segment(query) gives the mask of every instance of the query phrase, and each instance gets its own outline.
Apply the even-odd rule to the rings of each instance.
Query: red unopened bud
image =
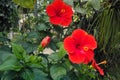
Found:
[[[47,36],[41,41],[41,45],[43,48],[47,46],[50,42],[51,38],[48,36]]]

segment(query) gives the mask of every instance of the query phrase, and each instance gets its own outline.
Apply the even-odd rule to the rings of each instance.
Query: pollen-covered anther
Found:
[[[98,65],[105,64],[108,62],[105,60],[99,63],[98,64]]]
[[[64,13],[65,11],[65,9],[61,9],[61,12]]]
[[[89,48],[87,47],[83,47],[84,52],[85,51],[88,51]]]

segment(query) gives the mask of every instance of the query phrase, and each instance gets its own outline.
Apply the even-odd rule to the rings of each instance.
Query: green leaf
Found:
[[[39,24],[35,27],[39,30],[45,30],[49,28],[48,26],[43,23]]]
[[[34,80],[34,77],[33,72],[27,69],[26,68],[24,72],[23,70],[23,74],[22,72],[21,77],[25,80]]]
[[[35,78],[34,76],[34,80],[49,80],[47,77],[48,75],[39,69],[34,69],[33,71]]]
[[[75,11],[82,14],[86,14],[86,10],[83,8],[77,7],[76,6]]]
[[[62,42],[60,42],[57,44],[59,48],[59,51],[56,53],[54,53],[48,56],[49,60],[52,61],[56,61],[60,60],[66,55],[66,51],[65,50]]]
[[[100,8],[100,0],[88,0],[88,5],[91,5],[95,10],[99,10]]]
[[[11,0],[18,5],[19,5],[25,8],[34,8],[34,7],[36,0]]]
[[[5,37],[3,36],[1,37],[0,35],[0,41],[5,42],[5,41],[9,41],[10,40]]]
[[[62,67],[63,65],[66,69],[68,71],[72,70],[73,67],[72,64],[71,64],[69,59],[68,58],[66,59],[65,60],[62,64]]]
[[[73,6],[73,0],[64,0],[65,3],[70,5]]]
[[[12,55],[11,49],[10,48],[6,46],[2,46],[0,49],[0,53],[1,57],[0,55],[0,61],[4,61],[6,59],[10,56]]]
[[[30,55],[26,57],[28,58],[25,59],[25,61],[27,64],[26,65],[32,68],[41,68],[42,66],[40,62],[42,61],[42,58],[40,56],[34,55]]]
[[[15,56],[13,55],[11,56],[10,56],[1,64],[0,65],[0,71],[4,71],[11,70],[19,71],[21,68],[21,66],[19,65],[17,60]]]
[[[27,42],[20,42],[20,43],[23,47],[25,49],[26,53],[30,53],[34,52],[35,49],[36,51],[37,46],[38,45]]]
[[[0,76],[1,80],[13,80],[15,77],[16,73],[13,71],[7,71],[3,72],[3,73],[1,77]]]
[[[27,38],[29,39],[36,38],[38,39],[39,37],[39,33],[35,31],[30,31],[32,32],[26,33],[28,34]]]
[[[54,61],[58,61],[59,60],[58,53],[54,53],[48,56],[49,61],[54,62]]]
[[[65,76],[66,74],[66,69],[63,67],[54,65],[54,67],[53,65],[50,69],[50,74],[53,79],[54,80],[59,80]]]
[[[12,43],[12,51],[18,59],[23,59],[23,54],[25,54],[25,51],[21,45],[16,44]]]
[[[66,54],[66,52],[63,45],[63,42],[59,42],[57,45],[59,46],[59,50],[58,55],[59,59],[63,58]]]

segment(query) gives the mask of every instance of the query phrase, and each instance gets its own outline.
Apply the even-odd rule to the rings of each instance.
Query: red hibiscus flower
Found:
[[[99,71],[99,72],[103,77],[104,73],[103,69],[102,69],[98,66],[99,64],[98,65],[94,59],[93,58],[92,64],[93,68],[94,68]]]
[[[43,48],[47,46],[50,42],[51,38],[48,36],[47,36],[41,41],[41,45]]]
[[[53,2],[46,7],[46,11],[50,19],[50,21],[52,24],[66,26],[67,27],[72,21],[72,19],[73,11],[71,6],[66,4],[66,3],[63,2],[63,0],[54,0]]]
[[[97,46],[97,44],[95,39],[92,35],[86,34],[88,33],[81,29],[77,29],[73,31],[72,35],[65,38],[64,41],[64,47],[67,52],[68,52],[69,58],[71,62],[79,64],[82,63],[87,64],[93,60],[94,56],[94,50]]]

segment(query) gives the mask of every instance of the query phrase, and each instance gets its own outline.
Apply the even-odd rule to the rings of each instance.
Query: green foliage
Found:
[[[22,46],[16,44],[12,44],[12,51],[18,59],[23,59],[23,54],[26,54]]]
[[[114,53],[117,51],[113,50],[119,48],[118,44],[119,46],[120,34],[119,36],[120,28],[119,26],[120,24],[119,21],[120,23],[119,16],[120,16],[119,11],[119,7],[118,9],[114,8],[110,8],[112,7],[112,5],[108,5],[108,7],[104,9],[102,13],[99,14],[96,22],[94,23],[96,27],[95,30],[99,30],[98,31],[95,35],[97,38],[98,44],[100,49],[105,53]]]
[[[22,72],[21,77],[25,80],[33,80],[34,79],[33,74],[30,70],[26,69],[25,69],[23,73]]]
[[[53,1],[51,0],[39,0],[41,1],[35,0],[13,0],[20,8],[16,7],[12,8],[10,6],[10,10],[6,12],[9,14],[11,9],[15,10],[18,9],[18,14],[20,19],[24,19],[20,16],[24,15],[25,20],[24,20],[22,24],[23,24],[21,28],[15,27],[11,30],[13,33],[13,38],[12,39],[8,39],[8,32],[4,32],[3,30],[6,30],[8,25],[11,27],[7,22],[9,20],[7,20],[1,23],[5,25],[6,26],[0,28],[0,41],[0,79],[3,80],[104,80],[113,80],[118,80],[117,77],[119,77],[119,70],[118,68],[119,64],[113,64],[118,61],[119,56],[115,57],[120,51],[120,42],[119,44],[120,36],[120,29],[119,24],[120,26],[120,21],[119,16],[120,18],[119,1],[115,3],[117,0],[110,2],[111,1],[95,0],[64,0],[65,3],[71,5],[75,11],[73,16],[73,20],[70,26],[65,28],[62,27],[58,25],[54,25],[50,23],[49,24],[49,19],[47,15],[45,10],[47,5]],[[108,64],[104,66],[105,65],[101,65],[104,69],[106,71],[110,71],[110,73],[106,72],[105,72],[105,76],[100,76],[98,72],[93,69],[90,64],[86,65],[87,64],[74,64],[70,61],[66,51],[64,50],[63,41],[66,36],[70,35],[73,30],[79,28],[81,28],[85,30],[89,33],[94,35],[97,39],[98,47],[95,51],[95,59],[96,57],[98,62],[99,62],[104,59],[108,59]],[[47,47],[43,48],[40,44],[42,40],[45,36],[49,36],[51,37],[51,41],[49,45]],[[11,1],[7,1],[8,2],[1,0],[0,5],[5,6],[6,7],[9,2],[10,2],[11,5]],[[47,52],[48,54],[44,54],[44,51],[46,48],[51,49],[53,52],[49,54],[49,50]],[[6,18],[6,16],[3,16],[3,13],[0,13],[0,17]],[[115,65],[116,69],[111,69],[111,65]],[[108,53],[107,56],[103,57],[103,54],[100,53]],[[110,63],[111,60],[116,60],[112,63]],[[115,76],[112,72],[116,72]],[[7,3],[7,4],[2,5],[2,3]],[[0,6],[0,10],[2,11],[3,10]],[[10,19],[14,21],[13,22],[18,20]],[[112,56],[115,56],[111,58],[108,58]]]
[[[14,71],[15,73],[13,74],[17,76],[13,77],[16,78],[19,76],[17,75],[21,75],[18,77],[20,77],[26,80],[33,80],[34,77],[33,74],[34,76],[33,69],[37,69],[42,67],[42,63],[41,65],[40,63],[42,59],[43,58],[36,56],[38,55],[29,55],[27,54],[22,46],[14,43],[12,43],[12,52],[14,53],[9,56],[4,60],[2,62],[0,66],[0,72],[1,70],[4,74],[2,75],[1,79],[5,77],[3,76],[5,76],[7,75],[3,75],[7,72],[9,72],[7,73],[8,75],[12,73],[9,73],[10,71]],[[18,74],[16,74],[17,72]]]
[[[74,6],[73,0],[69,1],[71,0],[64,0],[64,2],[72,6]]]
[[[120,56],[120,45],[119,47],[120,43],[120,33],[119,35],[120,31],[120,18],[119,20],[120,16],[120,9],[118,4],[120,4],[120,1],[115,0],[108,4],[106,6],[101,13],[98,14],[96,20],[94,20],[94,23],[93,23],[95,27],[94,29],[96,38],[98,43],[98,48],[99,50],[97,55],[96,53],[96,57],[97,59],[100,55],[98,54],[104,55],[102,56],[101,55],[101,59],[98,60],[102,60],[102,58],[103,57],[105,57],[108,62],[108,65],[106,66],[108,73],[107,77],[110,79],[117,80],[117,76],[115,76],[116,75],[120,73],[119,70],[118,66],[119,67],[120,67],[117,56]],[[113,73],[115,74],[113,77],[113,74],[111,76],[111,73]]]
[[[14,80],[16,73],[13,71],[6,71],[8,72],[4,72],[2,75],[1,80]],[[20,78],[19,77],[19,79],[20,79]]]
[[[25,8],[34,8],[34,7],[36,0],[14,0],[12,1],[19,5]]]
[[[20,64],[19,66],[16,58],[13,54],[12,56],[10,56],[4,61],[3,62],[0,66],[0,71],[4,71],[11,70],[19,71],[21,67]]]
[[[41,70],[39,69],[34,69],[33,71],[34,73],[34,77],[35,75],[34,80],[50,80],[47,78],[48,74],[47,74]]]
[[[66,55],[66,51],[64,50],[63,43],[61,42],[58,43],[59,51],[48,56],[49,60],[53,62],[54,60],[56,62],[60,60]]]
[[[92,6],[95,10],[99,10],[101,8],[100,5],[100,1],[102,0],[88,0],[87,4],[88,6]]]
[[[65,68],[61,66],[57,66],[53,65],[50,69],[50,73],[52,78],[54,79],[52,80],[61,80],[61,78],[63,78],[66,74],[66,69]]]
[[[17,11],[15,7],[15,6],[12,2],[11,0],[1,0],[0,3],[0,32],[5,31],[3,30],[8,31],[10,30],[10,28],[16,27],[18,22],[17,23],[18,19]]]

